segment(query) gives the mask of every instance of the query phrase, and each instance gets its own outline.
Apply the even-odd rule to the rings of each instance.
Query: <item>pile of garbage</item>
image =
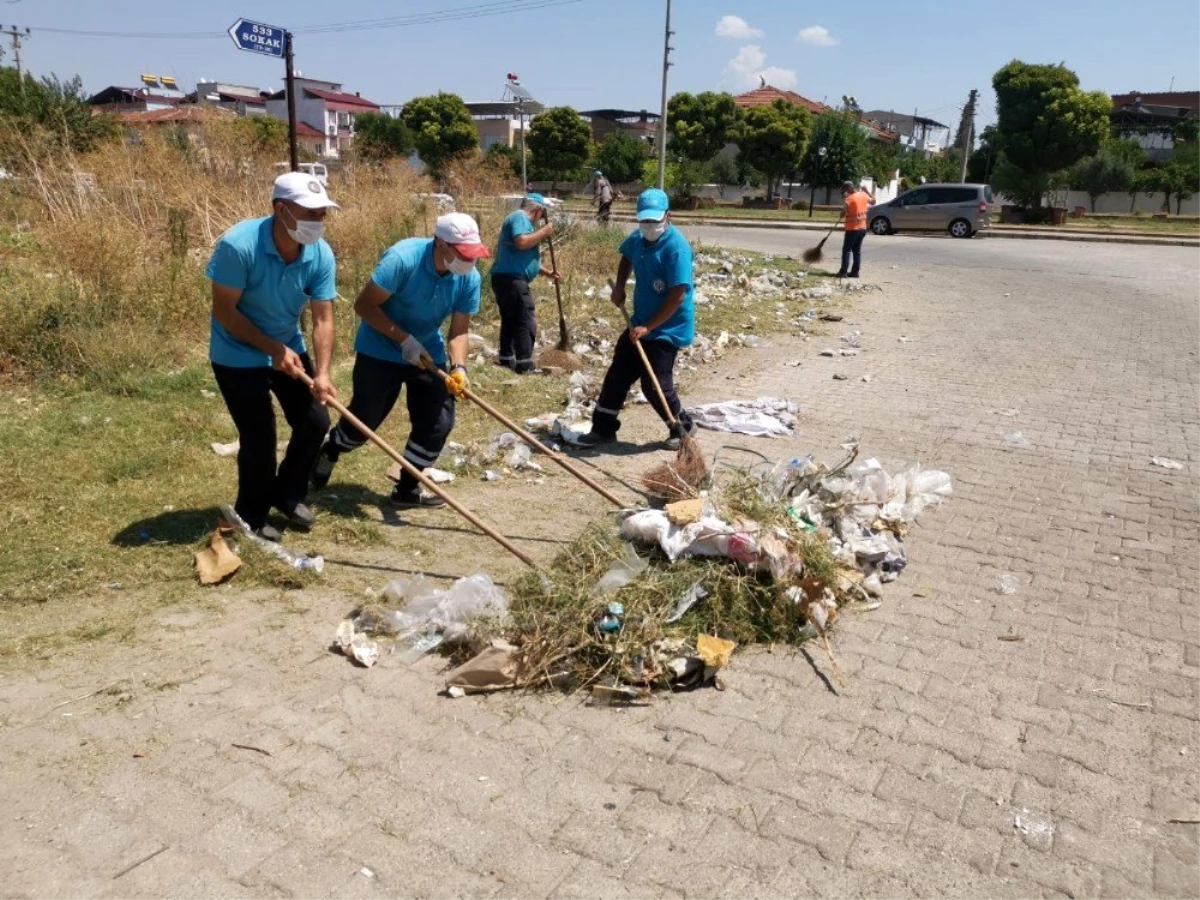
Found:
[[[586,688],[601,702],[640,700],[658,689],[684,689],[717,682],[737,646],[821,641],[838,671],[829,635],[840,611],[852,604],[875,609],[887,583],[899,577],[909,562],[903,539],[917,517],[952,494],[950,475],[914,464],[891,474],[874,458],[859,462],[856,444],[845,459],[831,469],[807,456],[756,469],[727,469],[705,496],[630,513],[619,523],[597,522],[563,550],[545,572],[527,572],[505,593],[480,574],[440,592],[413,581],[392,582],[384,592],[382,608],[359,610],[339,627],[337,639],[347,654],[367,665],[379,658],[375,635],[393,634],[402,659],[410,661],[434,648],[454,645],[455,668],[446,677],[450,695],[522,687]]]

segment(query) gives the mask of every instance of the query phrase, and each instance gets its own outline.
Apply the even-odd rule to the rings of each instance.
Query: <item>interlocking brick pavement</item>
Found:
[[[0,893],[4,896],[564,896],[753,896],[1194,897],[1200,894],[1198,826],[1169,822],[1200,815],[1197,555],[1200,454],[1195,253],[1164,248],[900,239],[867,244],[868,273],[885,288],[859,297],[845,322],[806,342],[784,337],[686,385],[691,400],[778,394],[797,400],[804,412],[794,441],[745,443],[776,456],[809,451],[831,460],[851,432],[889,468],[914,460],[950,471],[955,487],[949,503],[924,515],[908,539],[910,566],[876,611],[843,616],[834,642],[847,683],[835,693],[828,660],[818,648],[740,653],[728,673],[728,689],[657,698],[650,706],[603,710],[552,694],[441,699],[438,660],[360,670],[324,650],[350,599],[307,592],[286,610],[228,588],[184,625],[167,611],[131,644],[111,644],[0,680],[0,745],[6,776],[0,788]],[[854,359],[820,359],[816,351],[857,328],[866,351]],[[54,706],[118,677],[129,680],[128,693]],[[1016,595],[995,591],[1001,572],[1017,577]],[[1151,467],[1151,455],[1182,461],[1180,472]],[[958,255],[956,265],[922,263],[925,254]],[[1028,444],[1006,442],[1004,433],[1020,430]]]

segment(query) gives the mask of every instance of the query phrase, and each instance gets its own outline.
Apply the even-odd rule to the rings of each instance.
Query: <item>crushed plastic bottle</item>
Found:
[[[997,592],[1002,595],[1014,595],[1018,592],[1019,582],[1015,575],[1006,572],[1000,574],[997,580]]]
[[[612,601],[607,606],[604,614],[597,620],[596,627],[601,634],[613,634],[620,631],[623,625],[624,605],[617,601]]]

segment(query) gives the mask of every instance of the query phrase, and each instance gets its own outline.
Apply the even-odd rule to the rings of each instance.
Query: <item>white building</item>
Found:
[[[353,143],[356,117],[365,112],[379,113],[382,107],[356,93],[352,94],[344,92],[340,83],[301,77],[296,77],[296,120],[324,135],[323,157],[336,158]],[[288,117],[287,90],[282,90],[268,97],[265,104],[267,114],[286,121]]]

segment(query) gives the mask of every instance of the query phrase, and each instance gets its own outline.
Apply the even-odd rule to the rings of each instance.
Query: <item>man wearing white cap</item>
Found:
[[[347,408],[368,427],[375,431],[389,414],[404,387],[411,428],[403,456],[420,471],[435,464],[455,421],[455,400],[468,386],[466,366],[470,318],[479,311],[481,278],[475,268],[476,260],[489,256],[475,221],[467,214],[455,213],[438,218],[434,238],[405,238],[387,250],[354,304],[361,321],[356,335],[352,398]],[[343,418],[331,431],[312,469],[312,484],[319,489],[327,484],[339,456],[364,444],[365,435]],[[438,507],[445,501],[421,490],[417,479],[404,470],[391,498],[398,508]],[[433,372],[433,366],[449,373],[444,381]],[[448,341],[441,332],[447,317],[450,321]]]
[[[237,512],[250,527],[268,539],[279,541],[280,533],[266,521],[271,506],[277,508],[294,525],[307,530],[313,523],[313,515],[305,504],[309,475],[330,422],[324,401],[337,396],[329,377],[334,338],[334,319],[331,302],[337,296],[335,258],[329,245],[321,238],[327,209],[338,208],[318,181],[303,173],[287,173],[274,180],[271,216],[241,221],[226,232],[217,242],[207,268],[213,295],[209,361],[239,436]],[[274,394],[292,431],[283,461],[276,467],[276,421],[271,399]],[[314,362],[308,355],[299,320],[306,305],[312,310]],[[294,377],[304,371],[314,379],[312,391]]]

